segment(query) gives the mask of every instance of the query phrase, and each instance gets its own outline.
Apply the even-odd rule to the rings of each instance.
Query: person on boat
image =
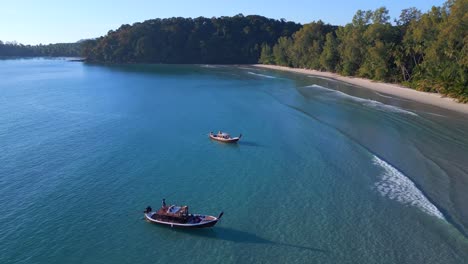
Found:
[[[148,206],[145,211],[145,213],[150,213],[152,210],[151,206]]]
[[[162,200],[162,206],[163,208],[166,207],[166,202],[164,197]]]

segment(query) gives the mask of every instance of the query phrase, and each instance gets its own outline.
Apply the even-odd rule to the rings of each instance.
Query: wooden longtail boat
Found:
[[[213,227],[219,220],[222,217],[223,213],[222,211],[218,217],[208,215],[194,214],[189,214],[188,210],[188,206],[180,206],[172,205],[168,206],[165,204],[165,200],[163,200],[163,206],[158,210],[154,212],[149,205],[144,212],[145,219],[149,222],[172,227],[185,228],[198,228]]]
[[[219,142],[233,143],[237,142],[242,136],[242,134],[241,134],[237,137],[232,137],[227,133],[221,132],[217,132],[219,133],[215,134],[212,132],[210,132],[209,137],[214,140],[221,141]]]

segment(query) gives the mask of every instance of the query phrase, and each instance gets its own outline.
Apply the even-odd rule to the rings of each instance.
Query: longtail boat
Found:
[[[222,211],[218,217],[208,215],[196,214],[190,214],[188,210],[188,206],[166,205],[165,200],[163,200],[163,205],[157,211],[153,211],[149,205],[144,212],[145,219],[149,222],[153,223],[172,227],[187,228],[198,228],[213,227],[219,220],[223,215]]]
[[[219,142],[234,143],[238,141],[239,141],[242,136],[242,134],[241,134],[237,137],[231,137],[230,134],[223,132],[222,133],[221,131],[216,134],[215,134],[212,132],[210,132],[209,137],[214,140],[221,141]]]

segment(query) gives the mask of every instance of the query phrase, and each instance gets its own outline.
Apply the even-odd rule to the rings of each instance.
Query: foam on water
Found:
[[[394,97],[381,94],[382,93],[375,92],[376,94],[382,97],[389,98],[395,99],[394,98]]]
[[[374,155],[373,159],[373,163],[383,169],[383,173],[380,175],[381,179],[375,185],[375,189],[383,196],[399,202],[406,205],[414,206],[426,213],[437,217],[441,219],[445,220],[443,215],[434,204],[431,203],[410,179],[391,165]]]
[[[220,66],[215,65],[211,65],[205,64],[207,65],[201,65],[201,67],[206,68],[220,68]]]
[[[261,74],[252,72],[248,72],[248,74],[259,76],[267,78],[276,79],[276,77],[268,75]]]
[[[439,114],[428,112],[422,112],[422,113],[431,115],[441,117],[447,117],[447,116]]]
[[[307,77],[321,79],[329,81],[337,81],[331,78],[324,77],[318,76],[310,75]]]
[[[395,106],[385,104],[374,100],[362,98],[354,96],[344,93],[343,92],[331,89],[318,85],[313,84],[315,85],[308,86],[306,87],[316,88],[320,89],[325,90],[337,96],[352,100],[360,103],[365,106],[371,107],[381,111],[388,112],[401,113],[415,116],[419,116],[416,113],[406,110],[400,108]]]
[[[406,110],[400,108],[395,106],[384,104],[380,102],[369,99],[361,99],[364,100],[363,103],[363,104],[367,106],[373,107],[382,111],[386,111],[390,112],[407,114],[410,115],[414,116],[418,116],[416,113]]]

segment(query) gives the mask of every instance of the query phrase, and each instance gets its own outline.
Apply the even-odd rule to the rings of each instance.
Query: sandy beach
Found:
[[[457,103],[454,99],[445,97],[438,94],[417,91],[400,85],[378,82],[366,79],[355,77],[347,77],[332,73],[306,69],[292,68],[282,66],[270,65],[256,64],[251,66],[269,69],[292,72],[297,73],[318,76],[332,79],[352,84],[362,88],[371,89],[381,93],[415,101],[422,103],[431,105],[461,113],[468,114],[468,104]]]

